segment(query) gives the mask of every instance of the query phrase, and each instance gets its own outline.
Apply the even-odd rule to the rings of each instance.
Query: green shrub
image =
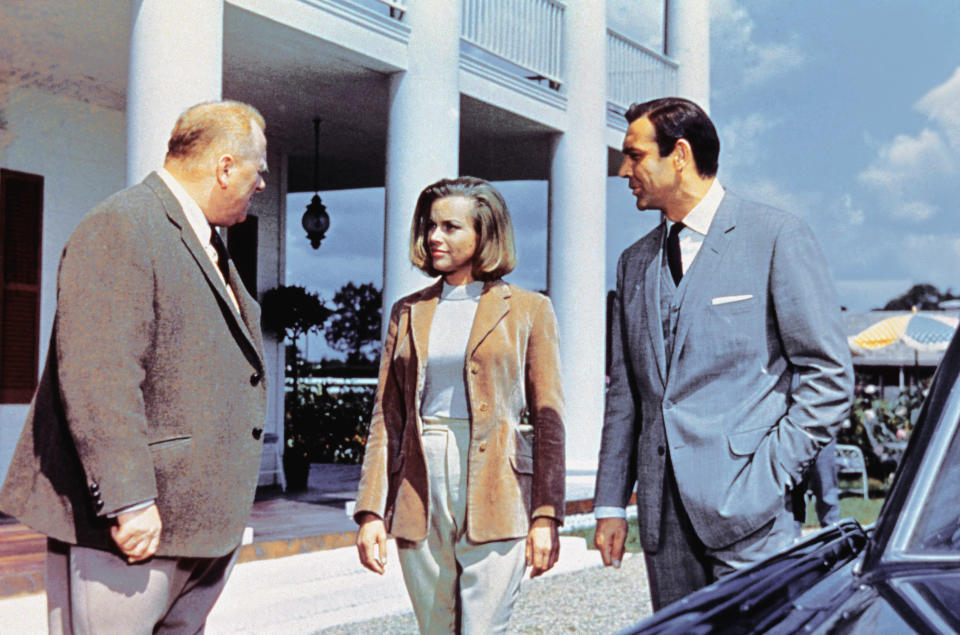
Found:
[[[302,384],[299,390],[286,393],[286,408],[285,435],[288,452],[295,450],[304,454],[310,462],[318,462],[348,464],[361,464],[373,403],[375,388],[371,386],[323,388]]]

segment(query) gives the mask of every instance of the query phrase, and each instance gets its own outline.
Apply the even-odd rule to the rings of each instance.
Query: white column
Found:
[[[677,95],[690,99],[709,112],[710,88],[710,33],[709,0],[665,0],[665,30],[664,47],[665,53],[679,64],[677,83]]]
[[[223,0],[132,0],[131,7],[132,18],[127,95],[127,185],[137,183],[162,164],[169,135],[178,116],[188,107],[202,101],[221,99],[222,80]]]
[[[552,160],[549,189],[548,289],[556,310],[560,329],[560,345],[566,404],[567,466],[574,469],[595,468],[597,459],[602,421],[605,374],[605,239],[607,152],[605,141],[606,102],[606,43],[605,0],[581,0],[566,4],[564,43],[564,79],[568,118],[567,131],[556,138]]]
[[[429,280],[410,264],[408,250],[411,220],[417,197],[424,187],[441,178],[458,176],[459,140],[459,48],[460,0],[418,0],[410,3],[405,19],[411,28],[407,70],[391,77],[385,184],[384,291],[384,329],[391,305],[402,296],[425,285]]]

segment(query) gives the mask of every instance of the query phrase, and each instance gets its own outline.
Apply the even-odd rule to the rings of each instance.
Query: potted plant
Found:
[[[288,490],[306,489],[310,463],[310,449],[307,440],[310,426],[315,424],[306,405],[309,400],[309,389],[302,388],[300,380],[305,363],[300,354],[298,342],[301,337],[311,332],[319,332],[331,312],[316,293],[306,291],[303,286],[281,286],[265,292],[261,300],[263,330],[290,342],[286,352],[286,374],[289,381],[285,398],[283,466]]]

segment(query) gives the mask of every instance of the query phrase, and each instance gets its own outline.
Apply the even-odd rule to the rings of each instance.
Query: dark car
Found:
[[[960,338],[954,337],[940,364],[885,503],[875,524],[866,530],[850,518],[814,534],[785,552],[728,576],[664,608],[624,633],[913,633],[960,633],[960,431]]]

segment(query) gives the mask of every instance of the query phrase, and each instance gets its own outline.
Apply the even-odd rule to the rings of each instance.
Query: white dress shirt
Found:
[[[704,241],[724,195],[724,189],[717,180],[714,180],[705,196],[683,219],[684,228],[678,233],[681,255],[682,270],[684,274],[689,270]],[[663,215],[663,220],[666,224],[667,234],[675,223]]]
[[[689,213],[683,219],[684,228],[680,231],[678,236],[680,245],[682,270],[684,274],[689,270],[701,248],[724,195],[724,189],[715,178],[707,193]],[[610,506],[599,506],[594,509],[594,518],[625,518],[625,508]],[[663,215],[663,220],[666,225],[665,237],[675,223]]]
[[[200,207],[176,179],[167,171],[163,168],[159,168],[156,173],[162,179],[181,206],[191,227],[212,263],[217,274],[224,283],[234,308],[239,315],[239,306],[233,291],[221,273],[218,265],[219,257],[210,240],[212,232],[212,228]]]

